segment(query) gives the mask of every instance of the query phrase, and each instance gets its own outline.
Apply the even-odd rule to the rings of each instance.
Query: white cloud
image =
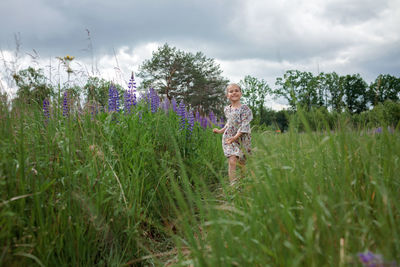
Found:
[[[121,85],[126,86],[130,78],[132,71],[137,74],[140,64],[145,60],[151,58],[153,50],[154,52],[160,44],[152,42],[150,43],[141,44],[133,48],[129,48],[128,46],[121,47],[118,51],[115,51],[115,55],[104,55],[100,57],[98,61],[97,66],[102,77],[109,80],[112,80]],[[141,79],[135,76],[135,79],[139,84]]]

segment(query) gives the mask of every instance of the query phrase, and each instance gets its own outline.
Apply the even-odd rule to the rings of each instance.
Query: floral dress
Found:
[[[233,155],[238,156],[240,160],[245,160],[245,155],[251,153],[251,135],[250,122],[253,117],[251,109],[247,105],[242,105],[238,108],[232,108],[229,104],[224,110],[225,116],[227,120],[226,129],[223,135],[222,142],[223,149],[225,157],[229,157]],[[242,135],[234,142],[228,145],[225,141],[229,138],[235,136],[238,132],[242,132]]]

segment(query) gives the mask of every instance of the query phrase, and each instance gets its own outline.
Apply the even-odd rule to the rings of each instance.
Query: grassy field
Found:
[[[147,266],[152,265],[189,266],[361,266],[358,253],[369,251],[382,257],[381,261],[388,265],[400,260],[400,138],[399,131],[374,133],[348,126],[345,119],[339,122],[336,131],[298,133],[295,128],[284,134],[253,132],[253,154],[248,161],[246,173],[234,188],[228,185],[226,160],[222,152],[220,135],[214,135],[210,128],[204,130],[197,124],[192,131],[180,130],[180,118],[173,112],[150,112],[145,104],[137,107],[133,114],[106,113],[64,116],[54,108],[50,119],[46,120],[40,109],[21,107],[12,113],[3,106],[0,117],[0,226],[0,261],[3,266],[94,266]]]

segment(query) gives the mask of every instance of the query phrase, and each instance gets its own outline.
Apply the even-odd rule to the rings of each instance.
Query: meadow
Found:
[[[333,131],[327,125],[326,130],[310,131],[306,117],[299,112],[294,119],[303,125],[304,132],[293,126],[284,134],[253,129],[253,154],[249,158],[246,171],[238,184],[233,187],[228,184],[226,160],[223,155],[220,135],[213,134],[209,123],[205,123],[184,108],[174,107],[172,103],[163,109],[156,97],[144,99],[124,111],[109,107],[109,112],[88,111],[74,112],[62,108],[62,102],[46,103],[45,108],[22,105],[11,111],[3,102],[0,115],[0,194],[0,262],[4,266],[219,266],[368,266],[373,261],[384,266],[397,266],[400,261],[400,178],[400,130],[388,131],[385,124],[379,133],[350,125],[346,116],[338,120]],[[362,255],[372,255],[368,263]]]

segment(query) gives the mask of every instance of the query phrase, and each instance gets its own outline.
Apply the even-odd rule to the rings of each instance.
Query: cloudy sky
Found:
[[[343,75],[359,73],[369,84],[380,74],[390,74],[400,77],[400,0],[309,0],[305,1],[293,0],[266,1],[262,0],[136,0],[0,0],[0,59],[3,70],[3,75],[0,81],[2,90],[10,90],[11,85],[4,76],[4,68],[21,68],[25,65],[36,64],[44,69],[56,80],[56,71],[49,71],[59,63],[56,57],[70,55],[75,56],[72,67],[81,70],[74,75],[85,72],[89,75],[94,72],[106,78],[120,82],[128,80],[131,71],[137,71],[140,64],[146,59],[150,59],[153,51],[166,42],[182,50],[193,52],[201,51],[208,57],[214,58],[223,70],[223,75],[233,82],[239,82],[246,74],[266,80],[273,89],[277,77],[281,77],[286,70],[293,69],[313,72],[336,72]],[[20,52],[16,57],[16,37]],[[275,101],[275,108],[284,102]]]

